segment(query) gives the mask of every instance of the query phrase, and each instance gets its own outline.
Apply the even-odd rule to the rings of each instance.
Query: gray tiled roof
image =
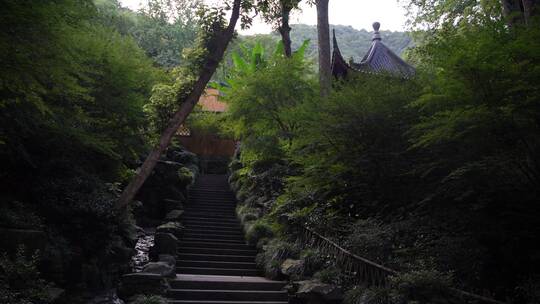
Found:
[[[396,77],[405,78],[410,78],[415,75],[415,69],[403,60],[385,45],[382,43],[379,31],[380,23],[374,23],[374,28],[375,30],[372,44],[369,50],[360,63],[354,63],[348,64],[343,58],[339,49],[336,36],[334,31],[334,49],[332,61],[332,65],[333,75],[338,78],[345,77],[352,72],[358,72],[379,74],[383,74],[387,73]]]

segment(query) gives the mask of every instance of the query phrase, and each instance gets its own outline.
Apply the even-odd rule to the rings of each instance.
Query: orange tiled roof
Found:
[[[203,111],[216,112],[225,112],[227,109],[227,104],[223,102],[219,101],[219,91],[215,89],[209,88],[210,89],[206,89],[205,93],[201,97],[199,100],[198,104],[201,105]]]

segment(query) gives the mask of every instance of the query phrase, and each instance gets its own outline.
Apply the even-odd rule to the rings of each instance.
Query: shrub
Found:
[[[388,288],[378,287],[374,287],[366,288],[362,286],[356,286],[345,293],[345,304],[391,304],[390,299],[390,291]]]
[[[0,206],[0,222],[3,226],[7,227],[25,229],[41,229],[43,220],[38,216],[34,212],[27,204],[21,202],[15,201],[7,203],[3,203]]]
[[[27,256],[22,246],[12,259],[5,254],[0,257],[0,303],[7,303],[21,304],[32,303],[51,303],[53,298],[46,292],[52,285],[41,278],[37,268],[38,260],[38,252],[29,257]]]
[[[240,216],[241,223],[245,226],[249,225],[249,223],[255,221],[259,219],[258,214],[256,213],[246,213]]]
[[[448,300],[452,297],[450,290],[452,279],[450,275],[434,270],[418,270],[399,274],[390,278],[390,285],[392,289],[392,297],[394,302],[401,303],[407,303],[411,301],[416,301],[420,303],[449,303]]]
[[[263,267],[267,276],[272,279],[277,279],[280,275],[280,268],[282,263],[288,258],[293,258],[298,255],[298,249],[293,244],[284,241],[280,239],[274,239],[270,241],[263,247],[263,251],[258,254],[256,259],[258,264]]]
[[[238,218],[239,218],[242,224],[242,225],[246,226],[249,222],[255,221],[260,218],[259,217],[259,212],[256,210],[245,205],[240,205],[237,209]],[[243,227],[246,228],[248,227]]]
[[[323,267],[325,263],[325,259],[318,250],[314,249],[306,249],[299,255],[304,262],[304,266],[303,273],[306,276],[314,276],[315,272],[319,270]]]
[[[366,220],[358,220],[352,227],[351,233],[348,237],[348,242],[350,243],[350,247],[354,253],[367,258],[381,264],[388,264],[388,261],[393,252],[394,238],[394,233],[390,227],[376,220],[370,218]]]
[[[334,266],[330,266],[328,267],[323,269],[315,273],[313,277],[324,283],[331,284],[340,285],[345,281],[345,277],[341,270],[338,268]]]
[[[234,173],[232,175],[231,173],[231,178],[235,179],[239,176],[234,174],[243,167],[242,163],[237,159],[233,159],[230,163],[229,165],[229,169]],[[235,178],[232,177],[235,176]]]
[[[248,197],[249,193],[249,189],[242,184],[236,192],[236,197],[239,202],[244,202],[244,200]]]
[[[255,195],[250,195],[252,196],[247,196],[247,198],[242,202],[247,206],[252,208],[256,208],[258,204],[257,204],[259,197]]]
[[[247,229],[246,238],[249,244],[254,245],[256,245],[259,241],[260,240],[264,238],[269,238],[273,237],[274,234],[272,228],[267,222],[260,220],[259,220],[254,223]]]
[[[194,181],[194,174],[191,170],[186,167],[181,167],[178,171],[178,175],[181,185],[184,186],[191,185]]]

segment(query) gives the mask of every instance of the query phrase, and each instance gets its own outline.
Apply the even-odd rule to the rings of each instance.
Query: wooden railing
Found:
[[[354,254],[338,245],[338,244],[309,228],[302,226],[301,241],[305,246],[318,248],[322,253],[327,254],[335,258],[337,264],[341,267],[343,271],[353,276],[357,282],[361,282],[371,286],[387,286],[390,276],[399,274],[398,272],[386,267]],[[458,297],[465,299],[473,299],[481,303],[502,304],[508,304],[506,303],[483,296],[450,287],[450,291]]]

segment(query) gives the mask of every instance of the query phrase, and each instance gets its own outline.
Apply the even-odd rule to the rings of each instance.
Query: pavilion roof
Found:
[[[333,75],[337,78],[342,78],[346,77],[351,73],[357,73],[359,72],[373,74],[389,74],[396,77],[405,78],[412,78],[415,74],[415,69],[407,63],[391,50],[383,43],[379,30],[381,25],[377,22],[373,23],[374,30],[374,34],[371,47],[360,63],[348,63],[344,60],[338,45],[334,29],[333,37],[334,47],[332,62],[332,69]]]

